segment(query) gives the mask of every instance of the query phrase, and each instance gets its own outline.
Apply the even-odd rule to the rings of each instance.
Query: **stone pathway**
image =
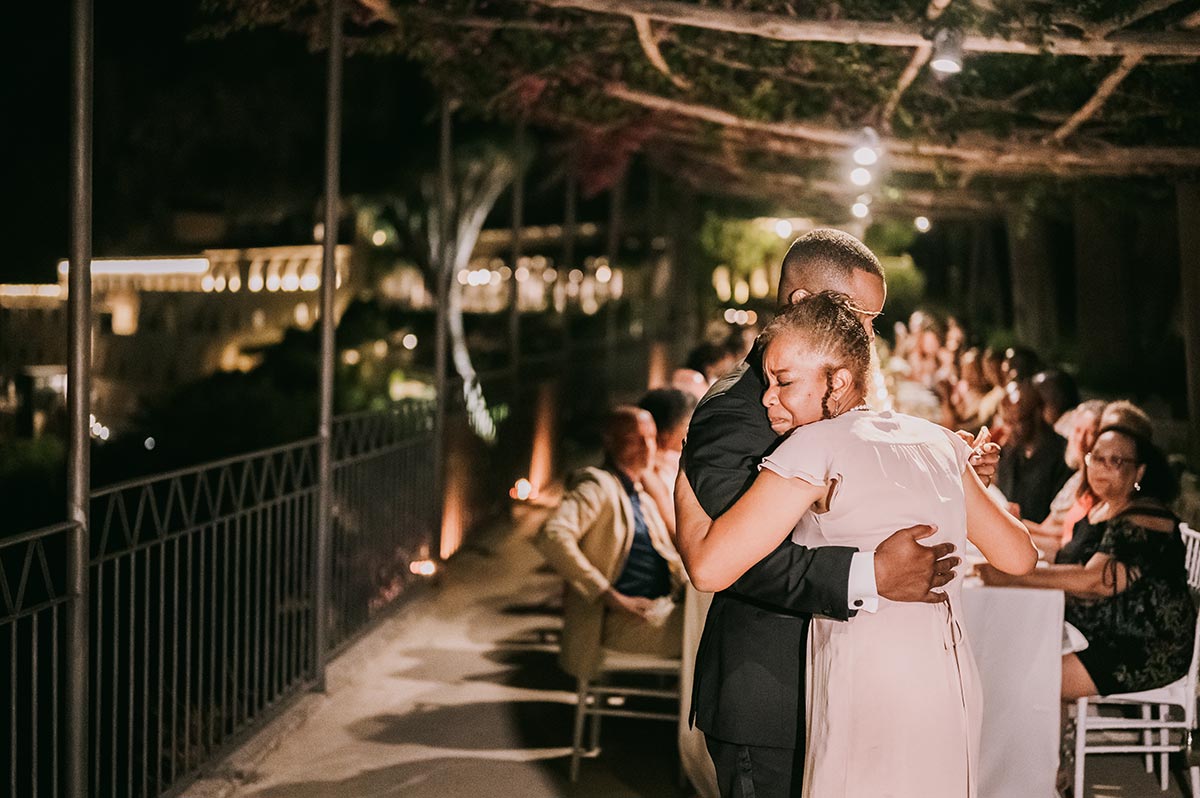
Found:
[[[616,718],[604,720],[601,757],[583,762],[580,782],[571,785],[567,776],[574,684],[556,668],[560,582],[544,568],[529,540],[545,512],[524,508],[514,521],[483,532],[445,567],[439,581],[329,666],[329,695],[309,697],[230,760],[225,778],[198,783],[187,795],[249,798],[474,798],[478,796],[613,798],[633,797],[688,798],[678,785],[678,759],[674,725]],[[1144,798],[1181,795],[1177,784],[1163,794],[1135,757],[1106,757],[1088,761],[1089,798]]]

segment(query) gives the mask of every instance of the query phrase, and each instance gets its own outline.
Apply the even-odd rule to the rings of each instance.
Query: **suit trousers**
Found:
[[[706,745],[715,766],[721,798],[800,798],[803,780],[804,751],[791,748],[780,748],[734,744],[706,735]]]

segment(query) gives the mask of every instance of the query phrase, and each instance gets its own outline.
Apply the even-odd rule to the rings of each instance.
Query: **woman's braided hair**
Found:
[[[775,339],[787,335],[799,336],[810,351],[826,359],[825,375],[827,388],[822,401],[823,415],[826,419],[832,416],[828,405],[833,389],[833,374],[842,367],[851,373],[858,397],[866,394],[871,352],[871,341],[846,294],[832,291],[823,291],[800,299],[784,308],[765,328],[759,338],[760,345],[764,348]]]

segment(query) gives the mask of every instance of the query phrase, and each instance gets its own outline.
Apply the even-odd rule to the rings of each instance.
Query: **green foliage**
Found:
[[[755,270],[765,267],[771,268],[779,263],[790,241],[782,238],[763,224],[748,219],[724,217],[710,211],[706,214],[700,233],[700,244],[704,252],[712,261],[714,265],[726,265],[734,275],[748,278]]]

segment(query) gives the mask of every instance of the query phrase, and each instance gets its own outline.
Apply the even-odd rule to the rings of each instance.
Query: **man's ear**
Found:
[[[788,297],[788,303],[793,304],[804,298],[810,296],[812,292],[804,288],[794,289]]]

